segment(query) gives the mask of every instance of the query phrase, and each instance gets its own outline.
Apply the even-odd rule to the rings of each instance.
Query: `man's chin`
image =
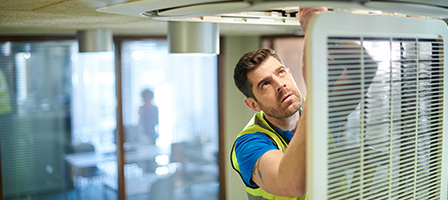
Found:
[[[280,118],[287,118],[292,116],[297,113],[297,111],[300,109],[293,107],[289,107],[285,108],[278,108],[282,110],[281,114],[282,112],[281,116],[277,116]]]
[[[299,101],[294,101],[292,102],[291,102],[283,107],[281,108],[284,110],[290,110],[295,112],[299,110],[300,106],[300,105]]]

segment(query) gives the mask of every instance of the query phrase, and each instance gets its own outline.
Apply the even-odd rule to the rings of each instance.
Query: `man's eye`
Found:
[[[279,75],[283,75],[287,72],[285,70],[281,70],[280,72],[279,70]]]
[[[263,82],[261,85],[262,88],[264,88],[268,86],[269,84],[269,82]]]

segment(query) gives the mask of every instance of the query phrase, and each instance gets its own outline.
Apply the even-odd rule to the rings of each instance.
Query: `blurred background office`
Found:
[[[93,199],[104,195],[116,198],[117,182],[116,106],[114,54],[110,52],[83,54],[78,53],[76,40],[57,41],[1,42],[2,52],[1,62],[3,98],[7,100],[1,115],[2,159],[2,171],[3,193],[5,199],[37,198],[42,195],[45,200],[49,194],[73,196],[78,199]],[[124,172],[129,184],[127,192],[129,196],[138,194],[149,195],[153,184],[164,179],[171,179],[172,187],[166,187],[166,193],[174,193],[174,182],[181,195],[189,194],[191,199],[197,198],[195,192],[209,192],[211,196],[218,196],[218,166],[216,157],[218,152],[216,56],[179,56],[167,54],[166,40],[145,40],[143,41],[123,41],[123,66],[123,121],[126,139],[124,145],[126,163]],[[139,122],[140,91],[148,87],[154,88],[154,102],[160,110],[159,137],[156,144],[147,138],[136,135]]]

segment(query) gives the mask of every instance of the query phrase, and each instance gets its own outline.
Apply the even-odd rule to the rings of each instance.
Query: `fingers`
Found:
[[[329,11],[327,7],[313,7],[311,8],[300,8],[299,11],[299,22],[301,26],[303,31],[306,33],[306,29],[308,24],[310,20],[313,16],[323,12]]]
[[[306,32],[308,23],[313,16],[323,12],[327,12],[328,10],[328,8],[324,7],[309,7],[307,8],[299,8],[299,22],[305,34]],[[305,57],[306,53],[306,42],[304,46],[303,58],[302,62],[303,62],[302,68],[302,72],[305,83],[306,85],[306,55]]]

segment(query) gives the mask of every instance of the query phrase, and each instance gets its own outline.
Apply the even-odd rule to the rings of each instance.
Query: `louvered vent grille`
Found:
[[[441,199],[442,150],[444,78],[443,67],[443,41],[439,38],[378,38],[356,37],[329,37],[327,42],[328,64],[328,178],[328,199]]]

